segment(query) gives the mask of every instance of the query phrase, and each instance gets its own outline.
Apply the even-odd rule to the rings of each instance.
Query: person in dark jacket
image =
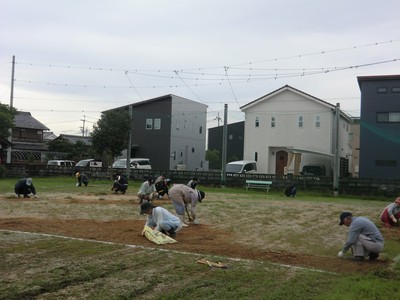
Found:
[[[125,194],[128,188],[128,182],[127,178],[123,175],[121,174],[117,174],[115,180],[111,189],[111,191],[114,191],[114,193],[118,193],[119,191],[123,194]]]
[[[286,187],[285,191],[285,195],[288,197],[295,197],[296,195],[297,190],[295,186],[294,185],[290,185]]]
[[[89,179],[87,175],[83,173],[77,172],[76,174],[77,182],[76,186],[82,186],[83,183],[86,187],[88,185],[89,181]]]
[[[32,178],[23,178],[19,180],[18,180],[16,184],[14,189],[16,194],[19,199],[20,195],[23,195],[24,198],[30,198],[29,194],[33,194],[34,197],[36,197],[36,190],[32,182]]]
[[[169,197],[168,192],[169,187],[171,184],[171,180],[166,178],[165,177],[164,175],[160,175],[155,181],[155,187],[158,194],[158,198],[163,198],[165,194],[166,195]]]

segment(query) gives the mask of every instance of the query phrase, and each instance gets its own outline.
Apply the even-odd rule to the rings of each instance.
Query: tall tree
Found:
[[[14,122],[13,122],[16,111],[14,108],[10,109],[11,108],[7,105],[3,104],[0,103],[0,138],[8,139],[9,135],[9,129],[14,127]]]
[[[111,155],[113,158],[117,156],[121,155],[122,150],[126,149],[127,147],[130,130],[132,122],[127,110],[118,109],[120,110],[113,110],[103,113],[100,119],[93,127],[93,132],[91,133],[92,139],[92,146],[96,153],[100,154],[104,154]]]
[[[210,169],[221,169],[221,165],[220,152],[216,149],[207,149],[205,157],[208,162],[209,160],[209,165]]]

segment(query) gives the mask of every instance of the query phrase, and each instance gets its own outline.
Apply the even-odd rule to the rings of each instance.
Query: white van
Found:
[[[231,173],[253,173],[257,171],[257,165],[256,161],[240,160],[242,161],[235,161],[231,162],[226,165],[226,172]]]
[[[74,167],[76,163],[74,162],[76,161],[68,160],[49,160],[47,163],[47,165],[52,166],[59,166],[70,167]]]
[[[131,158],[130,161],[130,168],[133,169],[151,169],[151,167],[150,160],[147,158]],[[126,168],[126,159],[118,159],[113,163],[112,168],[119,169]]]

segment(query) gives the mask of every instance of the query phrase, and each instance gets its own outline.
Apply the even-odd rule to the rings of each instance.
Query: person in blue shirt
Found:
[[[151,202],[144,201],[141,205],[140,215],[146,214],[147,216],[146,225],[171,237],[172,238],[176,238],[176,232],[180,230],[182,226],[180,219],[167,210],[162,207],[153,206]]]
[[[365,217],[354,217],[351,212],[342,212],[340,216],[340,221],[339,225],[344,225],[349,227],[349,232],[348,239],[343,248],[338,254],[339,257],[343,257],[346,252],[351,248],[353,253],[353,260],[363,261],[365,257],[369,257],[370,260],[374,260],[378,258],[384,247],[384,239],[382,235],[377,227],[372,221]]]

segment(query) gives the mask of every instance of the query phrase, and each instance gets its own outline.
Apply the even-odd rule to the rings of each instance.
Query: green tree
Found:
[[[11,108],[7,105],[3,104],[0,103],[0,138],[8,139],[9,135],[9,129],[14,127],[14,115],[16,114],[16,110],[14,108],[10,109]]]
[[[71,152],[73,148],[73,144],[67,140],[61,137],[60,137],[53,140],[48,143],[48,147],[50,151],[63,152],[67,153]]]
[[[122,150],[127,148],[128,141],[131,125],[132,124],[131,119],[127,110],[118,109],[120,110],[113,110],[103,113],[100,119],[93,127],[93,132],[91,133],[93,150],[97,153],[101,155],[105,154],[114,157],[121,155]]]
[[[206,151],[206,155],[205,157],[208,162],[209,160],[209,165],[210,169],[221,169],[221,163],[220,154],[218,150],[214,149],[209,149]]]

